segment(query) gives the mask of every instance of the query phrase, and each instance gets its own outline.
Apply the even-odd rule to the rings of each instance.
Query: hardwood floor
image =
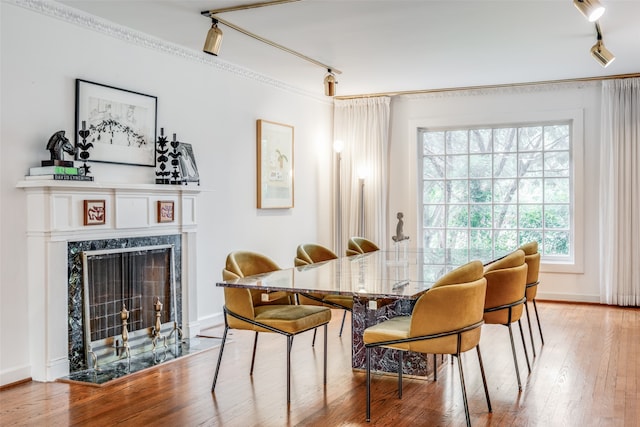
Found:
[[[322,338],[320,333],[315,348],[311,347],[312,333],[306,333],[295,338],[292,354],[292,402],[288,409],[286,401],[285,337],[273,334],[260,334],[253,378],[249,374],[253,333],[234,330],[225,350],[215,396],[210,389],[219,349],[212,349],[100,388],[76,384],[28,382],[0,391],[0,426],[24,425],[53,426],[78,425],[103,426],[148,424],[178,426],[342,426],[365,425],[365,375],[350,369],[350,346],[348,328],[342,338],[337,337],[342,313],[335,310],[329,329],[329,373],[326,389],[322,383]],[[494,413],[488,414],[475,350],[462,356],[472,424],[476,426],[640,426],[640,309],[539,301],[538,305],[546,344],[542,347],[535,329],[537,355],[528,376],[517,325],[514,332],[523,382],[523,391],[518,393],[507,327],[484,325],[481,346]],[[372,425],[383,426],[425,425],[430,426],[462,426],[465,422],[457,365],[447,360],[439,370],[438,380],[404,378],[403,399],[397,399],[396,376],[376,375],[372,377]],[[222,335],[221,328],[207,332]],[[522,326],[528,332],[525,319]]]

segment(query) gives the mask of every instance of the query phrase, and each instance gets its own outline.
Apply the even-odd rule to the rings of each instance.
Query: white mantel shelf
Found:
[[[181,238],[182,256],[182,330],[188,338],[199,334],[200,327],[197,317],[197,282],[196,278],[197,240],[197,200],[202,188],[197,186],[126,183],[113,183],[90,181],[22,180],[15,186],[24,190],[26,197],[27,237],[29,329],[31,377],[37,381],[51,381],[69,374],[68,345],[68,289],[67,252],[68,242],[179,234]],[[84,225],[84,200],[105,200],[105,220],[104,224]],[[159,201],[174,201],[174,220],[169,222],[159,222],[157,213]]]

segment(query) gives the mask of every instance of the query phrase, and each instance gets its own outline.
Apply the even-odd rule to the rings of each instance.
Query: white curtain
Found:
[[[601,303],[625,306],[640,306],[640,78],[603,81],[602,93],[602,128],[600,173],[601,177],[600,198],[600,209]]]
[[[359,235],[373,241],[382,248],[386,247],[387,223],[388,160],[390,108],[390,97],[376,97],[347,100],[335,100],[334,109],[334,139],[342,142],[344,146],[341,156],[339,175],[340,179],[339,203],[341,224],[336,224],[336,250],[341,250],[343,255],[349,237]],[[365,218],[361,226],[361,216]],[[364,200],[362,212],[360,205]]]

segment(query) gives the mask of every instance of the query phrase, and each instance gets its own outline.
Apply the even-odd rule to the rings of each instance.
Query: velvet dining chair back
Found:
[[[511,325],[516,322],[518,323],[528,369],[531,372],[527,349],[521,323],[521,317],[526,300],[525,291],[528,267],[525,261],[524,251],[516,250],[508,255],[485,266],[484,275],[487,281],[487,288],[485,301],[484,320],[486,324],[507,325],[509,332],[519,391],[522,387]]]
[[[358,236],[349,238],[346,254],[347,256],[351,256],[381,250],[374,242],[363,237],[356,237]]]
[[[533,355],[535,358],[536,354],[533,332],[533,328],[531,322],[528,303],[530,302],[533,304],[540,337],[542,345],[544,345],[544,341],[536,300],[537,293],[539,282],[539,275],[541,256],[538,250],[538,242],[532,241],[520,246],[519,249],[523,250],[525,254],[525,261],[528,266],[526,285],[526,302],[525,306],[527,319],[528,323]]]

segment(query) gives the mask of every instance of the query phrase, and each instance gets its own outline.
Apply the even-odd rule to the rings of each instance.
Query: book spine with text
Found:
[[[94,181],[94,176],[80,175],[56,174],[49,174],[47,175],[33,175],[25,176],[25,180],[63,180],[84,181]]]

